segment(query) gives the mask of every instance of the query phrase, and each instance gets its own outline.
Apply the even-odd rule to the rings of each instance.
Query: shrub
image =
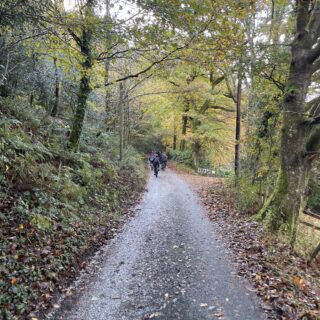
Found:
[[[108,230],[121,215],[121,207],[132,200],[134,193],[142,190],[146,175],[143,158],[131,147],[126,148],[122,163],[113,160],[118,157],[118,136],[103,133],[98,136],[95,128],[87,125],[80,153],[72,153],[65,148],[68,123],[48,117],[43,123],[44,115],[23,102],[0,98],[0,239],[0,310],[0,318],[12,319],[25,318],[32,305],[39,300],[44,305],[53,290],[59,286],[58,280],[63,278],[81,258],[87,250],[99,243],[106,237],[102,230]]]
[[[121,164],[122,168],[124,168],[133,172],[137,174],[138,180],[140,180],[144,181],[144,180],[146,176],[146,172],[145,168],[144,159],[133,147],[130,146],[125,150],[123,160]]]
[[[192,152],[189,150],[182,151],[178,150],[172,150],[171,152],[170,150],[170,155],[173,160],[190,167],[193,167],[193,163]]]
[[[237,183],[235,183],[235,175],[230,175],[225,181],[225,187],[227,192],[232,200],[236,205],[239,211],[246,214],[255,214],[259,210],[261,206],[259,192],[259,184],[254,184],[245,177],[241,177],[237,179]]]

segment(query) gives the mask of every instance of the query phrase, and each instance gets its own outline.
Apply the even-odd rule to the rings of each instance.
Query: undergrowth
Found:
[[[178,150],[170,150],[170,155],[172,159],[173,160],[185,166],[185,167],[194,168],[194,166],[192,156],[192,152],[189,150],[182,151]]]
[[[122,163],[117,160],[117,136],[96,131],[87,126],[83,143],[78,153],[69,152],[66,147],[70,125],[63,120],[49,117],[42,109],[30,108],[25,100],[1,99],[0,104],[0,291],[0,318],[7,320],[26,318],[28,313],[37,306],[47,304],[66,276],[81,260],[84,254],[101,239],[107,237],[115,219],[121,219],[121,207],[133,201],[135,194],[143,189],[145,178],[145,170],[142,159],[133,148],[129,147],[126,151]]]
[[[224,190],[226,197],[230,198],[231,202],[235,205],[236,209],[245,214],[255,214],[259,210],[261,206],[261,202],[259,194],[260,190],[260,186],[256,184],[252,184],[249,180],[244,177],[240,177],[236,179],[234,175],[231,175],[225,179]]]
[[[264,182],[260,182],[252,183],[252,181],[245,177],[238,177],[237,180],[234,175],[224,179],[223,192],[224,197],[233,205],[235,210],[245,216],[246,215],[251,216],[251,219],[257,220],[257,214],[263,206],[265,201],[267,200],[266,189],[268,189],[271,193],[272,188]],[[310,217],[310,216],[302,214],[299,219],[300,219],[297,230],[297,237],[294,248],[297,253],[307,261],[310,257],[312,250],[316,247],[320,240],[320,233],[317,229],[319,226],[319,219]],[[314,210],[317,209],[319,194],[319,190],[314,186],[315,182],[312,180],[310,185],[312,192],[308,203],[308,207]],[[285,240],[289,241],[285,232],[280,231],[278,236],[284,241]],[[258,220],[263,222],[267,230],[268,224],[268,220],[262,220]],[[275,235],[273,235],[267,232],[265,234],[271,237]],[[309,226],[304,225],[302,222],[308,222]]]

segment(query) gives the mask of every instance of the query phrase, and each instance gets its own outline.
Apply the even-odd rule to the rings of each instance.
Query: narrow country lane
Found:
[[[195,194],[183,179],[171,170],[160,172],[158,179],[151,175],[148,185],[148,190],[138,208],[138,214],[125,227],[123,231],[107,247],[108,255],[100,271],[91,283],[80,295],[72,307],[62,312],[56,319],[73,320],[131,320],[154,319],[180,320],[229,319],[254,320],[265,319],[265,314],[260,310],[254,293],[247,289],[248,285],[236,275],[226,248],[216,239],[213,227],[199,203]]]

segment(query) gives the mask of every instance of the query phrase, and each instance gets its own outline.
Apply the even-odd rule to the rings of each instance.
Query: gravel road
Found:
[[[68,320],[141,320],[145,319],[188,320],[223,319],[259,320],[267,318],[258,305],[255,295],[244,280],[237,276],[226,247],[215,235],[213,227],[200,204],[196,195],[182,178],[172,171],[160,172],[158,179],[150,175],[148,190],[137,209],[138,213],[124,228],[122,232],[108,245],[106,258],[99,272],[71,306],[60,314],[59,319]]]

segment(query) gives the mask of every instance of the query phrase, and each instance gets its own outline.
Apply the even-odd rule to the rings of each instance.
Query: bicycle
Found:
[[[163,170],[164,171],[167,165],[167,162],[165,161],[161,163],[161,170]]]
[[[159,167],[159,165],[154,165],[154,174],[157,178],[158,177]]]

